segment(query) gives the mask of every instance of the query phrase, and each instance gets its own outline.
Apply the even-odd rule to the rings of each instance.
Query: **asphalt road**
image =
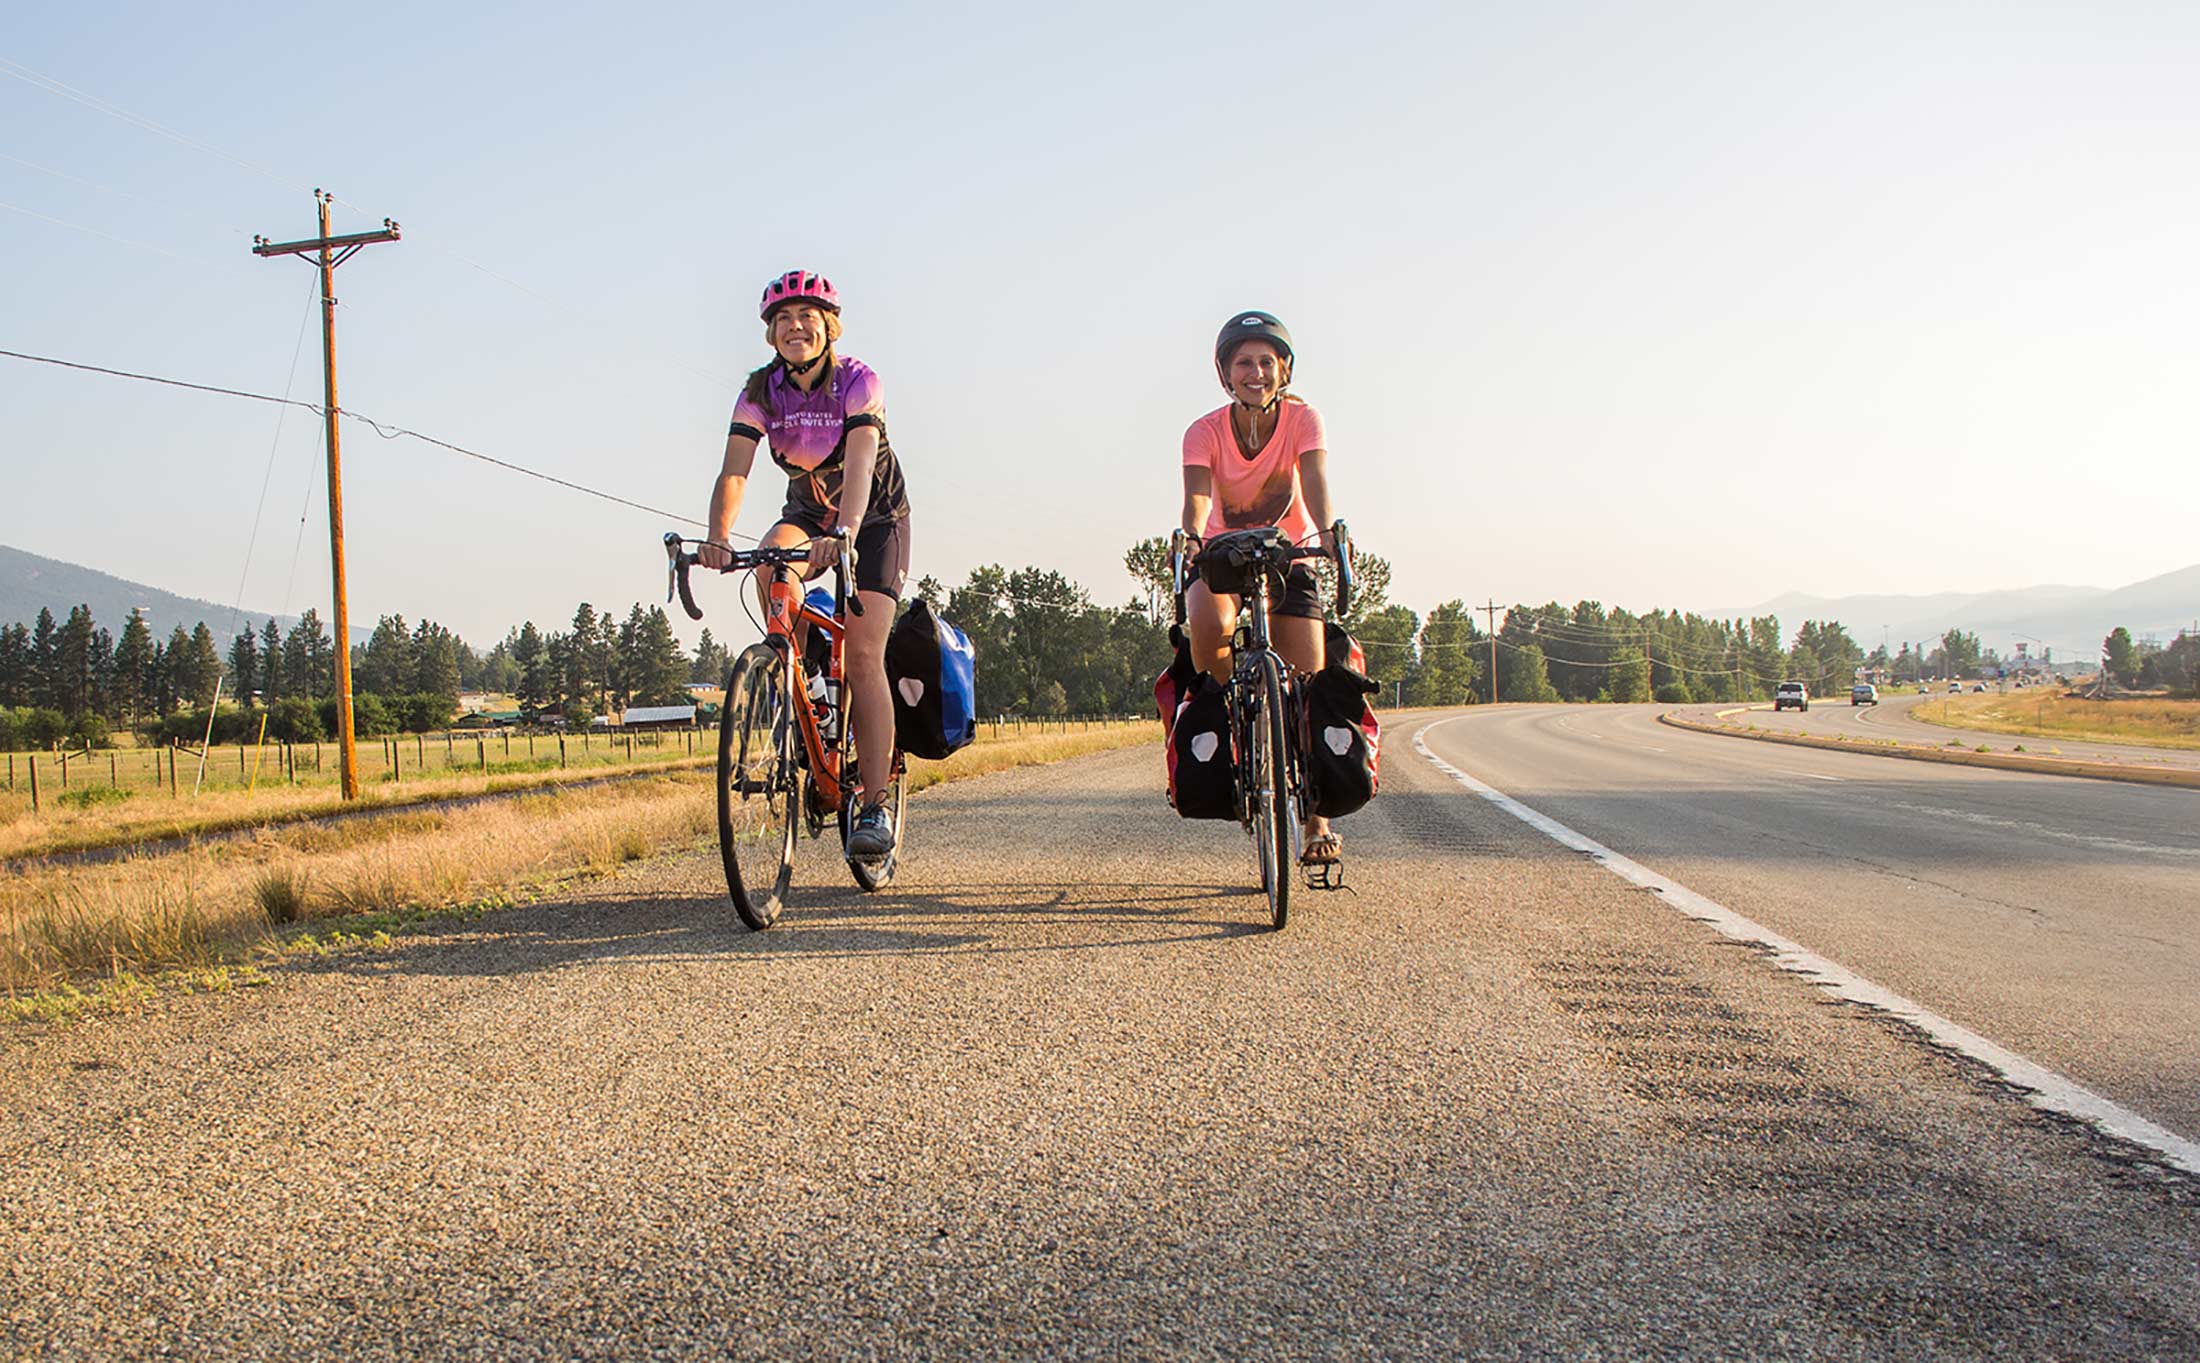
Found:
[[[863,898],[816,855],[780,928],[749,935],[724,903],[713,849],[663,857],[573,896],[304,967],[243,995],[166,999],[138,1017],[0,1035],[0,1354],[46,1357],[944,1357],[2189,1358],[2200,1354],[2200,1183],[2082,1125],[2038,1112],[1981,1068],[1777,969],[1470,794],[1418,757],[1394,721],[1380,799],[1346,824],[1351,891],[1307,899],[1283,934],[1266,932],[1247,842],[1232,826],[1182,824],[1161,804],[1159,753],[1145,748],[939,788],[911,801],[910,862],[893,890]],[[1783,779],[1705,756],[1657,775],[1658,753],[1597,752],[1643,736],[1621,715],[1604,738],[1568,735],[1556,716],[1499,709],[1429,734],[1468,768],[1591,823],[1600,811],[1710,830],[1730,845],[1666,871],[1728,873],[1736,897],[1791,862],[1807,876],[1877,877],[1788,824],[1744,823],[1717,808],[1787,804]],[[1950,936],[1949,915],[1991,916],[2062,951],[2089,934],[2050,932],[2025,910],[1942,888],[1894,924]],[[2117,1071],[2169,1121],[2191,1110],[2166,1044]],[[1816,946],[1834,953],[1872,941],[1871,914],[1833,881]],[[1930,768],[1888,798],[1983,813]],[[2000,845],[1941,857],[1939,880],[1999,875]],[[2107,849],[2040,837],[2041,856],[2099,868]],[[1904,813],[1953,848],[1977,820]],[[2189,963],[2189,917],[2158,924],[2158,949]],[[2073,1035],[2125,1026],[2129,1010],[2062,1018]],[[1794,798],[1823,809],[1853,792],[1797,780]],[[1570,775],[1540,775],[1567,748],[1582,749]]]
[[[1967,746],[1987,745],[1996,752],[2010,752],[2021,744],[2030,754],[2113,764],[2133,764],[2200,769],[2200,750],[2167,748],[1996,733],[1931,723],[1917,717],[1920,711],[1935,712],[1947,698],[1944,693],[1902,693],[1884,688],[1879,705],[1852,706],[1845,695],[1813,699],[1810,711],[1752,708],[1732,718],[1767,729],[1938,746],[1957,740]],[[1681,708],[1680,714],[1709,722],[1718,711],[1735,707],[1708,705]]]

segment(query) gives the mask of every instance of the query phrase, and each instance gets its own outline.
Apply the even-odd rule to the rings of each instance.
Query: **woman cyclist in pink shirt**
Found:
[[[1248,311],[1237,314],[1220,329],[1213,354],[1217,373],[1230,402],[1192,423],[1184,436],[1182,529],[1200,540],[1229,530],[1276,527],[1302,546],[1319,536],[1324,547],[1334,549],[1329,528],[1335,521],[1326,480],[1326,450],[1322,420],[1314,407],[1289,392],[1294,354],[1288,330],[1271,313]],[[1271,638],[1284,659],[1303,675],[1319,671],[1324,663],[1324,611],[1318,578],[1303,562],[1291,568],[1271,609]],[[1186,589],[1193,666],[1221,677],[1229,670],[1226,642],[1235,628],[1237,599],[1216,595],[1197,579]],[[1302,860],[1315,864],[1337,861],[1342,841],[1323,817],[1307,817]]]
[[[705,567],[723,568],[729,561],[728,537],[742,505],[757,446],[762,442],[790,481],[779,519],[759,542],[770,547],[810,545],[809,577],[833,562],[836,530],[850,531],[858,556],[854,584],[864,611],[846,620],[845,657],[862,787],[862,807],[848,838],[847,849],[856,858],[885,856],[894,846],[893,820],[886,806],[895,739],[894,714],[883,654],[909,564],[909,505],[899,465],[887,438],[880,381],[868,366],[833,349],[842,332],[839,297],[828,279],[798,269],[773,280],[764,290],[760,311],[775,359],[751,374],[735,407],[710,505],[708,540],[698,553]]]

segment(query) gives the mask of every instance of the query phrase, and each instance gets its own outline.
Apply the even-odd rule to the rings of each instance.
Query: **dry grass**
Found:
[[[608,875],[630,862],[715,835],[710,771],[691,767],[624,782],[548,789],[455,810],[402,809],[329,823],[266,827],[247,837],[210,844],[187,843],[98,864],[32,868],[0,881],[0,984],[17,1016],[55,1016],[88,980],[106,980],[109,995],[134,999],[147,972],[205,972],[261,955],[354,938],[417,915],[512,901],[574,877]],[[1157,740],[1159,724],[1131,724],[1079,732],[984,740],[943,763],[916,763],[911,788]]]
[[[632,772],[705,767],[714,759],[680,754],[652,762],[578,762],[563,769],[534,766],[438,776],[401,782],[362,782],[361,798],[347,806],[335,785],[263,786],[256,791],[224,786],[176,799],[164,792],[132,791],[122,800],[64,801],[54,797],[34,816],[27,794],[0,795],[0,860],[104,848],[309,820],[341,808],[394,808],[491,793],[558,786]]]
[[[2153,699],[2094,701],[2057,694],[2021,693],[1972,694],[1920,701],[1910,713],[1927,722],[1955,728],[2055,739],[2133,744],[2180,749],[2200,749],[2200,700]]]

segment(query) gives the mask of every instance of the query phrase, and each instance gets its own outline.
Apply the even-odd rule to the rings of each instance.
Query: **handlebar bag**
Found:
[[[1343,649],[1335,643],[1344,631],[1331,627],[1328,657],[1334,659],[1302,683],[1305,767],[1311,813],[1328,819],[1356,813],[1376,795],[1379,782],[1380,729],[1369,699],[1381,687],[1354,664],[1362,656],[1358,645],[1346,636]]]
[[[895,712],[897,746],[909,755],[928,760],[942,760],[975,739],[975,653],[967,634],[933,613],[928,603],[919,597],[894,625],[887,640],[885,661]]]
[[[1237,792],[1235,784],[1234,751],[1223,687],[1210,673],[1197,673],[1176,709],[1166,746],[1171,804],[1183,818],[1221,819],[1237,817]]]
[[[1254,590],[1254,573],[1265,565],[1280,576],[1283,565],[1280,555],[1292,548],[1290,539],[1281,531],[1271,527],[1227,532],[1206,541],[1198,556],[1198,571],[1209,589],[1218,594],[1244,595]]]

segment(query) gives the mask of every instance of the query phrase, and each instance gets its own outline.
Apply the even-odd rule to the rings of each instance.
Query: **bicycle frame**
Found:
[[[1231,640],[1232,671],[1224,690],[1225,704],[1231,718],[1235,765],[1238,781],[1241,825],[1250,833],[1253,829],[1256,794],[1252,760],[1252,726],[1257,720],[1262,657],[1273,659],[1279,675],[1285,679],[1286,730],[1295,734],[1300,726],[1293,702],[1297,691],[1290,683],[1294,673],[1287,661],[1278,654],[1270,641],[1267,573],[1255,574],[1254,591],[1240,595],[1241,606]],[[1295,747],[1279,755],[1285,765],[1287,783],[1295,798],[1302,797],[1300,765]]]
[[[800,581],[775,573],[767,588],[766,638],[780,648],[790,664],[793,696],[801,699],[796,712],[819,802],[826,809],[838,809],[847,795],[842,782],[847,748],[851,745],[853,728],[847,721],[846,709],[852,702],[845,683],[845,622],[809,606]],[[826,683],[839,686],[839,703],[843,708],[840,738],[828,748],[821,729],[817,703],[809,700],[809,676],[804,653],[797,643],[798,625],[824,630],[829,641],[829,659],[825,674]]]

